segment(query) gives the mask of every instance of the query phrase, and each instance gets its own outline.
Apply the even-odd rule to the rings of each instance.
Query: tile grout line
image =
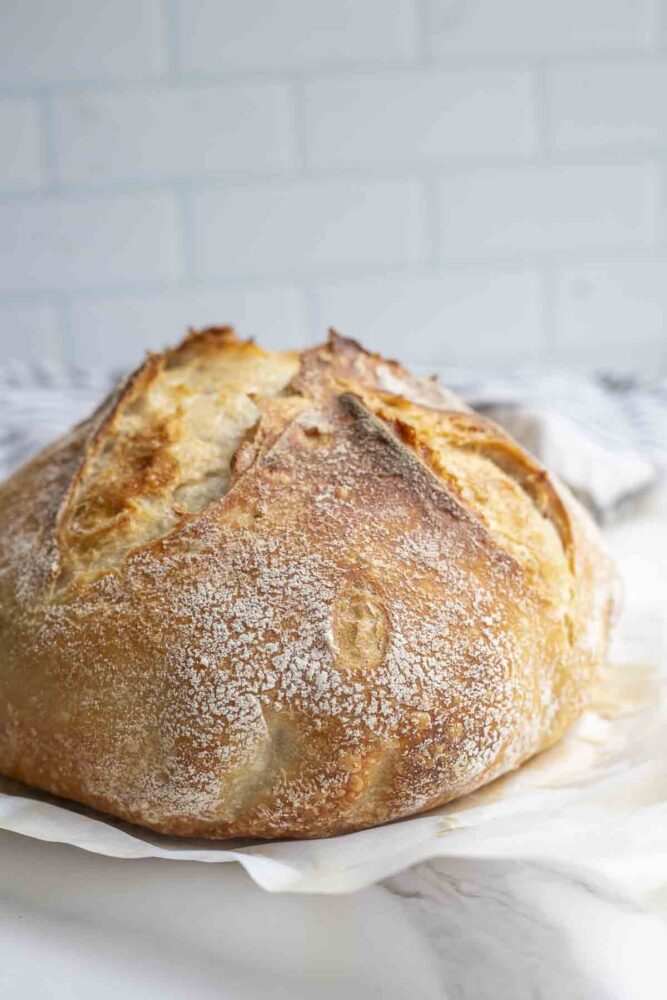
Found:
[[[553,362],[557,354],[558,326],[557,270],[555,264],[542,264],[540,271],[540,279],[542,306],[542,329],[540,333],[540,349],[538,353],[540,362],[545,363]]]
[[[165,81],[172,84],[180,83],[180,52],[178,22],[178,15],[175,0],[162,0],[159,10],[160,26],[160,32],[165,65]]]
[[[414,15],[416,20],[417,38],[417,58],[418,64],[425,69],[434,69],[435,67],[433,55],[430,44],[430,19],[428,7],[428,0],[413,0],[414,6]]]
[[[550,162],[551,146],[551,122],[549,92],[548,82],[549,66],[545,59],[537,63],[533,71],[534,79],[534,100],[537,136],[537,161],[542,165]]]
[[[173,282],[174,287],[181,290],[189,289],[196,280],[197,272],[196,229],[195,211],[192,186],[187,183],[180,183],[172,188],[177,210],[177,229],[179,238],[180,268],[180,274]]]
[[[658,225],[657,240],[659,247],[663,253],[667,250],[667,163],[664,159],[656,164],[656,168],[658,171],[658,215],[659,221]]]
[[[361,283],[385,278],[389,280],[411,280],[444,275],[487,277],[491,275],[506,275],[529,270],[556,271],[565,267],[608,267],[663,263],[666,257],[664,244],[629,248],[587,247],[576,252],[542,253],[536,251],[510,257],[466,258],[440,258],[435,269],[430,259],[415,260],[407,263],[377,262],[358,265],[327,264],[309,270],[296,269],[199,276],[191,255],[187,267],[182,266],[180,279],[161,278],[153,280],[121,281],[105,284],[68,285],[57,289],[45,287],[0,290],[0,306],[22,305],[32,302],[50,304],[56,294],[85,300],[128,296],[159,295],[174,291],[210,291],[218,289],[248,289],[296,285],[307,288],[311,282],[346,282]],[[181,199],[184,206],[189,195],[181,190],[174,193],[176,204]],[[180,262],[186,264],[184,252]],[[183,215],[189,216],[189,206]]]
[[[183,183],[202,190],[222,190],[231,187],[242,189],[271,185],[279,187],[306,176],[316,182],[338,182],[342,184],[366,183],[370,184],[388,181],[410,181],[426,172],[436,172],[441,177],[476,174],[508,173],[536,167],[535,153],[435,159],[429,164],[415,160],[363,163],[334,167],[302,166],[307,158],[305,148],[299,152],[299,171],[275,168],[252,172],[246,169],[222,170],[214,174],[197,176],[189,175],[186,182],[177,176],[160,176],[113,179],[100,183],[80,181],[73,183],[62,182],[57,176],[56,161],[56,146],[53,133],[52,113],[44,101],[42,117],[43,134],[46,140],[44,159],[52,181],[50,186],[66,197],[76,198],[124,196],[170,190]],[[593,168],[612,170],[619,168],[646,168],[667,157],[667,146],[651,146],[629,149],[581,150],[551,152],[548,161],[550,166],[587,170]],[[44,191],[8,188],[0,191],[0,203],[9,201],[26,202],[38,200]]]
[[[656,41],[655,49],[658,56],[664,56],[667,51],[667,2],[664,0],[656,0],[658,7],[655,29]]]
[[[297,75],[301,80],[358,77],[381,78],[394,74],[420,74],[427,70],[437,73],[459,73],[473,76],[481,73],[497,71],[520,71],[535,66],[536,53],[528,51],[512,53],[449,54],[445,57],[435,57],[430,54],[422,59],[423,41],[419,43],[420,58],[412,60],[398,57],[380,60],[322,63],[314,67],[273,66],[263,69],[225,69],[218,71],[183,71],[180,65],[178,33],[172,26],[172,0],[162,0],[164,7],[162,34],[167,55],[167,74],[177,74],[178,84],[186,88],[204,86],[224,86],[259,82],[274,83]],[[0,82],[0,98],[20,96],[28,97],[42,94],[46,86],[55,94],[77,91],[95,92],[118,91],[138,89],[157,89],[165,85],[165,73],[154,72],[145,76],[125,77],[116,76],[104,77],[59,78],[46,82],[27,78]],[[639,65],[652,65],[662,60],[667,44],[667,37],[654,48],[642,47],[602,51],[598,49],[550,52],[539,57],[540,61],[553,66],[601,68],[612,67],[633,62]]]
[[[55,128],[55,112],[52,94],[47,91],[42,91],[40,103],[39,101],[41,124],[42,168],[45,183],[40,193],[56,193],[60,188],[58,181],[58,163]]]
[[[440,179],[438,173],[434,172],[423,176],[421,180],[422,208],[427,249],[428,253],[427,262],[433,273],[437,273],[438,268],[442,263],[442,238],[440,214],[440,198],[439,189]]]
[[[295,153],[295,171],[290,172],[289,176],[306,177],[310,175],[308,151],[307,116],[305,86],[303,79],[294,74],[289,80],[289,84],[293,119],[291,124],[292,134],[292,147]]]

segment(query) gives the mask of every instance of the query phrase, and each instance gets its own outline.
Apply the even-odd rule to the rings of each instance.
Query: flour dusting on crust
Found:
[[[574,507],[555,508],[541,469],[522,453],[520,473],[495,461],[502,436],[488,421],[464,431],[457,401],[338,336],[295,361],[241,346],[228,331],[206,331],[163,359],[156,374],[125,401],[43,455],[1,489],[0,510],[14,533],[0,532],[0,615],[5,646],[0,668],[0,771],[168,833],[210,836],[323,836],[397,818],[451,799],[505,772],[556,740],[581,710],[605,646],[609,605],[609,572],[593,535]],[[235,424],[233,447],[217,447],[215,421],[190,419],[199,394],[225,411],[230,395],[242,395],[245,381],[253,418]],[[194,477],[187,466],[199,434],[210,443]],[[205,482],[204,493],[184,503],[183,483]],[[37,483],[39,505],[26,499]],[[144,472],[162,469],[148,485]],[[12,514],[26,500],[25,515]]]

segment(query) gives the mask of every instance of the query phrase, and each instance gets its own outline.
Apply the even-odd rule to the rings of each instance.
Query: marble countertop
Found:
[[[469,1000],[661,1000],[664,996],[664,957],[667,946],[667,923],[594,884],[526,864],[447,860],[424,863],[369,889],[343,896],[270,895],[257,887],[238,866],[148,860],[120,861],[91,855],[66,845],[47,844],[4,832],[0,833],[0,993],[17,998],[118,998],[228,998],[232,1000],[309,1000],[313,997],[392,1000],[450,998]]]
[[[421,864],[368,889],[342,896],[271,895],[258,888],[237,865],[208,865],[152,859],[123,861],[91,855],[70,846],[40,842],[0,830],[0,995],[18,998],[118,998],[232,998],[236,1000],[335,998],[498,1000],[655,1000],[665,997],[664,957],[667,952],[667,882],[656,873],[656,885],[640,905],[581,875],[524,862],[441,859]],[[667,494],[662,492],[607,535],[623,571],[630,632],[621,630],[618,645],[631,644],[643,630],[662,630],[651,638],[665,649],[667,577]]]

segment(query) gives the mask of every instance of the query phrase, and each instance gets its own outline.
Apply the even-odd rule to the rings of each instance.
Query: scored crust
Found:
[[[178,348],[152,356],[85,422],[29,462],[0,488],[0,773],[164,833],[210,837],[317,837],[358,829],[422,811],[477,788],[555,743],[581,712],[606,651],[615,580],[593,525],[572,497],[505,433],[432,381],[415,379],[401,367],[332,332],[326,344],[303,352],[268,353],[223,327],[191,334]]]

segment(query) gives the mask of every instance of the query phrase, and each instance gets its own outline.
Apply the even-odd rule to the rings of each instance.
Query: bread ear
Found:
[[[510,436],[491,420],[477,413],[448,413],[444,428],[444,434],[458,449],[480,455],[488,459],[520,486],[543,516],[551,522],[559,536],[572,570],[574,558],[574,542],[571,516],[550,476],[537,460],[516,443]]]
[[[58,556],[58,566],[54,578],[55,587],[60,588],[68,584],[79,560],[78,542],[83,534],[78,523],[81,506],[87,494],[96,492],[97,486],[96,481],[107,454],[112,452],[122,418],[128,410],[146,395],[165,367],[165,356],[156,354],[148,354],[143,364],[128,376],[120,380],[112,392],[93,415],[84,430],[80,453],[80,460],[62,498],[55,525]]]
[[[156,539],[166,536],[225,494],[231,483],[233,456],[259,417],[258,402],[281,392],[296,370],[297,360],[289,355],[270,355],[250,341],[241,341],[230,327],[213,327],[189,334],[181,345],[160,355],[149,355],[143,365],[120,386],[92,420],[81,462],[64,499],[58,519],[58,549],[62,556],[57,585],[66,587],[76,575],[82,579],[116,568],[127,555]]]

